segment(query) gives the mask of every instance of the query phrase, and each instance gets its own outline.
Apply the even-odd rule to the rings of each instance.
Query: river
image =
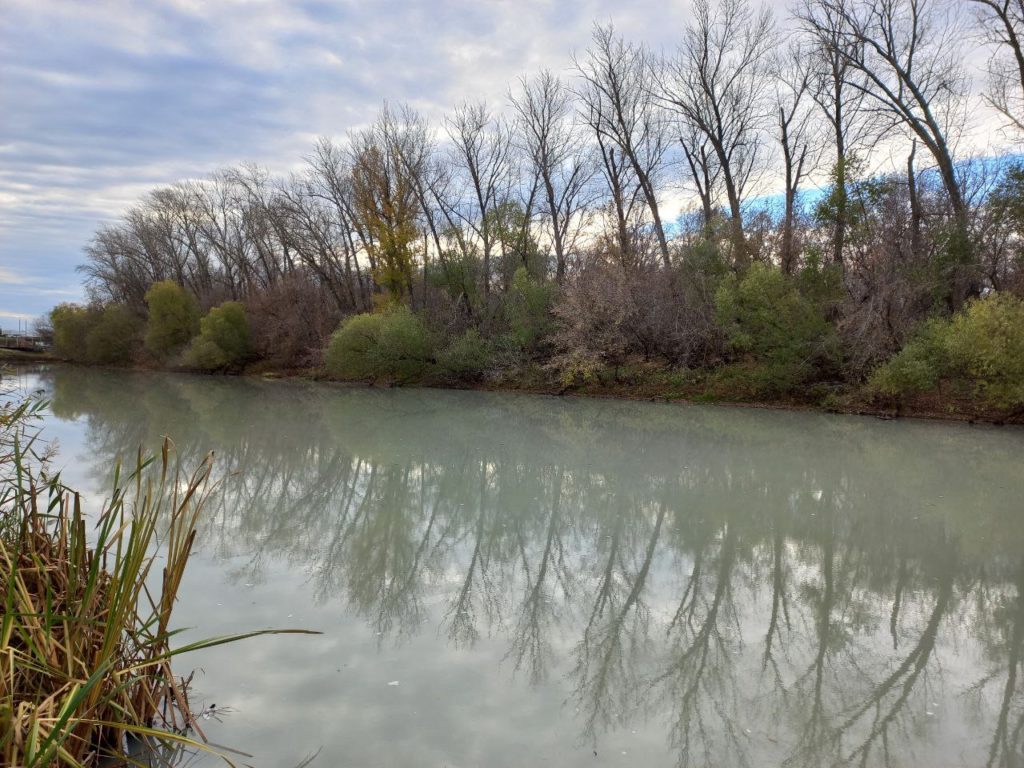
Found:
[[[290,767],[315,754],[312,765],[455,768],[641,766],[1022,766],[1024,752],[1024,430],[801,413],[452,391],[355,389],[320,384],[56,367],[19,378],[51,400],[44,434],[57,442],[63,478],[96,505],[109,487],[111,462],[170,436],[189,465],[213,449],[220,485],[208,506],[175,614],[185,640],[264,627],[315,628],[323,635],[261,637],[181,658],[179,671],[195,668],[193,704],[223,712],[202,723],[209,739],[253,755],[239,762]]]

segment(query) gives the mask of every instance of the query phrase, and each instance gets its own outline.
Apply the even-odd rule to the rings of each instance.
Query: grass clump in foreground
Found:
[[[25,424],[41,406],[23,403],[0,408],[0,595],[4,602],[0,627],[0,764],[7,766],[98,766],[111,758],[140,765],[127,754],[126,745],[185,746],[212,751],[188,706],[186,682],[172,673],[171,661],[177,654],[273,631],[218,637],[172,649],[170,623],[173,606],[195,540],[197,519],[210,489],[211,454],[192,475],[184,475],[168,440],[157,459],[139,459],[126,477],[115,467],[113,492],[94,524],[84,516],[80,496],[45,474],[46,457],[35,452]],[[157,558],[163,560],[162,573],[155,574]],[[187,736],[195,732],[202,742]]]

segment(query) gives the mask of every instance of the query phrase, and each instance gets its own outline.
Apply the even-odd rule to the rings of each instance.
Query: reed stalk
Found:
[[[184,745],[213,752],[189,707],[187,683],[173,673],[170,662],[180,654],[260,634],[293,630],[270,630],[213,638],[172,648],[171,615],[195,541],[197,520],[210,491],[213,456],[208,454],[190,474],[183,470],[170,441],[165,440],[157,458],[138,455],[127,474],[119,462],[113,469],[113,492],[98,515],[86,515],[80,495],[46,473],[46,456],[27,426],[42,405],[23,402],[0,409],[0,598],[3,602],[0,636],[0,760],[4,766],[97,766],[110,760],[134,762],[125,748],[128,741]]]

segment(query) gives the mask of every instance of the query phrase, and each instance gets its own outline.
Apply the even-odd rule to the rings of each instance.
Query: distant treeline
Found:
[[[1010,411],[1024,407],[1024,170],[1007,151],[1002,162],[956,154],[968,118],[982,104],[1005,120],[1007,132],[1024,134],[1023,16],[996,0],[799,0],[786,30],[749,0],[696,0],[676,51],[661,55],[600,25],[565,79],[545,71],[514,84],[501,114],[478,102],[464,102],[437,129],[408,107],[384,107],[373,124],[341,141],[319,140],[301,172],[281,179],[249,165],[153,191],[118,222],[98,229],[82,267],[93,304],[60,307],[52,315],[58,351],[91,362],[153,361],[213,370],[256,364],[270,368],[323,368],[340,378],[446,382],[492,380],[579,386],[625,386],[654,379],[664,388],[719,397],[827,400],[854,391],[886,402],[938,395]],[[983,95],[972,94],[964,40],[987,40],[988,85]]]

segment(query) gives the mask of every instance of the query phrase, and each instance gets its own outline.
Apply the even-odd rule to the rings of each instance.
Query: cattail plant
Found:
[[[129,473],[115,465],[112,493],[97,515],[86,515],[80,495],[46,472],[47,458],[26,426],[43,405],[24,402],[0,408],[0,599],[4,600],[0,628],[0,763],[6,766],[93,766],[111,758],[128,760],[127,743],[183,745],[213,752],[189,707],[187,681],[172,673],[171,663],[176,655],[276,630],[223,636],[172,648],[171,613],[195,542],[197,519],[211,490],[212,453],[189,474],[182,469],[170,440],[164,440],[159,457],[137,456]]]

